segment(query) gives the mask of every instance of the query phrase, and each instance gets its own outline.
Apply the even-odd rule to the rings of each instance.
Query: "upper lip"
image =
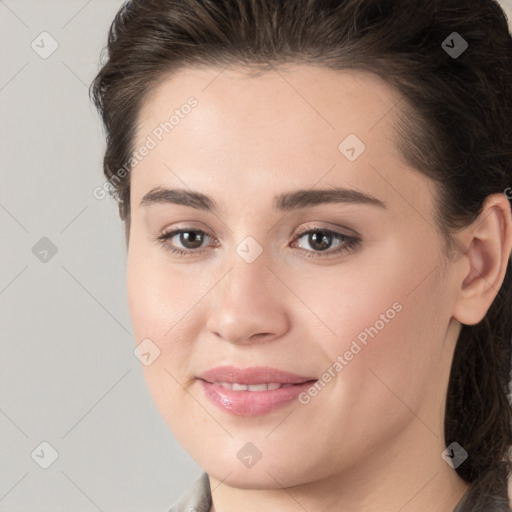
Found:
[[[260,366],[256,367],[240,368],[232,366],[219,366],[204,372],[197,377],[210,383],[217,382],[222,382],[244,384],[248,385],[255,384],[270,383],[293,384],[302,383],[317,379],[311,377],[306,377],[269,367]]]

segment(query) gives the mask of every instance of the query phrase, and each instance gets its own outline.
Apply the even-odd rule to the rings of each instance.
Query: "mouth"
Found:
[[[228,389],[244,391],[259,391],[272,390],[317,380],[315,377],[298,375],[287,371],[265,366],[242,368],[231,366],[221,366],[210,369],[198,376],[198,378],[212,384],[216,384]]]
[[[228,389],[235,391],[263,391],[274,390],[287,387],[293,387],[299,384],[292,384],[272,383],[250,384],[246,384],[227,382],[213,382],[212,384]]]
[[[255,367],[243,369],[225,366],[215,368],[204,373],[198,378],[203,389],[205,396],[215,405],[227,413],[239,416],[259,416],[264,415],[293,402],[299,395],[307,390],[318,379],[302,376],[268,367]]]

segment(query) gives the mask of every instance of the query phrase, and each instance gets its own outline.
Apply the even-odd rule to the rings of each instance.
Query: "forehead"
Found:
[[[198,99],[199,108],[195,109],[194,116],[199,122],[193,128],[203,127],[205,133],[226,130],[234,123],[246,133],[263,128],[270,129],[272,124],[288,127],[296,134],[303,128],[302,135],[311,136],[318,131],[324,136],[332,132],[352,131],[373,129],[382,119],[382,114],[388,114],[402,99],[401,95],[375,74],[360,70],[335,70],[307,65],[289,65],[256,74],[244,67],[220,68],[216,67],[184,68],[169,76],[147,93],[140,110],[139,123],[139,137],[151,129],[155,121],[159,122],[174,109],[178,109],[192,96]]]
[[[161,184],[189,186],[209,194],[208,183],[215,183],[216,190],[232,190],[237,183],[241,190],[257,192],[269,187],[287,189],[297,181],[304,187],[311,187],[326,176],[332,182],[348,184],[360,189],[364,188],[378,197],[379,193],[389,194],[388,186],[377,174],[385,175],[392,180],[400,179],[405,185],[416,186],[425,179],[408,169],[393,140],[396,115],[404,102],[402,96],[382,79],[367,71],[344,70],[340,71],[304,65],[290,65],[256,75],[250,74],[246,68],[185,68],[165,79],[146,96],[140,111],[135,149],[150,138],[154,139],[154,146],[132,173],[133,204],[137,204],[150,187]],[[196,106],[184,108],[193,97]]]

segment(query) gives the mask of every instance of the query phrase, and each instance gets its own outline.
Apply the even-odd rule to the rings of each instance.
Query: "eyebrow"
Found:
[[[279,212],[286,212],[298,209],[316,206],[321,204],[336,203],[351,203],[371,205],[386,209],[386,203],[370,195],[355,190],[336,187],[327,189],[300,190],[284,193],[274,198],[273,209]],[[148,206],[154,204],[175,204],[212,212],[218,211],[218,207],[215,201],[206,195],[198,192],[182,189],[172,189],[159,186],[152,189],[141,199],[140,206]]]

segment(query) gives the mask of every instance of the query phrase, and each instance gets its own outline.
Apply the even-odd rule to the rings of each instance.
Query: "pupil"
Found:
[[[201,246],[202,240],[202,236],[200,233],[192,232],[185,232],[180,235],[180,241],[185,247],[190,248],[197,248]]]
[[[329,248],[330,244],[330,240],[331,236],[324,232],[315,232],[310,235],[310,245],[314,248],[321,251]],[[318,237],[321,240],[317,240]]]

